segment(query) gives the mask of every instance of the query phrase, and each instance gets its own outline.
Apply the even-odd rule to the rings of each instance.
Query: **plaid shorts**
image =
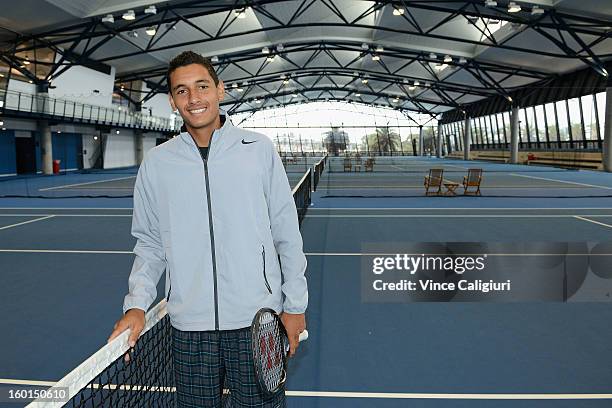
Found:
[[[251,344],[251,327],[241,329],[222,331],[182,331],[172,328],[172,343],[178,407],[217,408],[257,407],[262,408],[282,408],[286,407],[285,390],[281,389],[273,396],[267,397],[261,392],[256,379]],[[229,388],[229,396],[223,397],[223,388]]]

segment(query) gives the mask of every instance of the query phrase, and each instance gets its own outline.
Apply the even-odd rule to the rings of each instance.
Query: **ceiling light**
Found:
[[[487,23],[487,24],[491,25],[495,25],[500,24],[500,20],[496,19],[489,19]]]
[[[4,101],[0,100],[0,108],[4,107]]]
[[[256,99],[255,102],[259,104],[263,103],[262,102],[262,100],[258,99]]]
[[[377,55],[377,54],[373,54],[375,55],[372,55],[372,61],[378,61],[380,60],[380,56]]]
[[[269,48],[268,47],[264,47],[261,49],[261,53],[264,54],[269,54],[270,52]]]
[[[497,1],[495,0],[486,0],[485,2],[485,6],[488,7],[496,7],[497,5]]]
[[[148,14],[153,15],[157,13],[156,7],[153,5],[152,5],[148,7],[144,10],[145,15],[146,14]]]
[[[415,87],[420,85],[419,81],[415,81],[414,84]]]
[[[435,69],[439,71],[441,71],[448,67],[448,65],[446,64],[438,63],[435,65]]]
[[[286,75],[285,74],[281,74],[280,76],[281,77],[279,78],[284,80],[286,77]]]
[[[385,51],[384,50],[383,46],[380,45],[376,47],[375,51],[380,53],[381,52]]]
[[[239,8],[234,10],[234,14],[238,19],[242,19],[246,18],[245,8]]]
[[[437,59],[437,55],[434,53],[430,53],[429,56],[430,59]]]
[[[362,43],[361,47],[363,50],[367,50],[369,49],[369,45],[366,43]]]
[[[117,135],[120,134],[120,130],[117,130],[116,133]]]
[[[284,83],[285,85],[289,83],[289,81],[290,80],[286,79],[283,81],[283,85]]]
[[[233,83],[232,86],[233,89],[238,88],[238,84],[237,83]]]
[[[30,61],[26,60],[22,63],[25,65],[30,65]]]
[[[56,132],[59,134],[62,132],[59,130]]]
[[[409,85],[409,90],[412,91],[416,89],[416,86],[415,85],[411,85],[410,87]]]
[[[4,77],[6,76],[2,73],[0,73],[0,77]]]
[[[450,55],[446,55],[444,58],[444,62],[447,63],[449,63],[453,61],[451,56]]]
[[[138,36],[138,32],[135,30],[128,32],[128,36],[135,38],[139,37]]]
[[[461,64],[465,64],[467,63],[467,59],[465,57],[461,57],[459,60],[460,65]]]
[[[31,80],[27,81],[31,84],[33,84],[33,80]]]
[[[98,140],[98,136],[94,136],[93,138],[94,140]]]
[[[393,101],[395,103],[399,102],[399,99],[398,98],[394,98]]]
[[[150,36],[154,36],[156,33],[156,27],[152,26],[150,27],[149,27],[145,30],[146,34]]]
[[[0,121],[0,126],[3,126],[4,124],[4,123],[1,119]]]
[[[292,97],[296,98],[300,95],[297,94],[292,94]]]
[[[104,17],[103,17],[101,21],[105,23],[110,23],[110,24],[114,23],[114,18],[112,14],[108,14]]]
[[[544,9],[541,8],[537,6],[533,6],[531,13],[533,15],[540,15],[544,13]]]
[[[245,87],[249,85],[248,81],[244,81],[246,82],[243,82],[241,86],[244,87]]]
[[[400,16],[404,14],[405,10],[402,8],[394,8],[393,13],[393,15],[398,16]]]
[[[283,44],[279,44],[276,46],[276,50],[279,52],[282,52],[284,50],[284,46]]]
[[[360,93],[356,93],[355,96],[357,97],[361,97],[361,94]]]
[[[134,10],[129,10],[123,14],[122,17],[125,20],[135,20],[135,14]]]
[[[7,129],[3,127],[2,130],[4,131],[8,130]]]
[[[363,78],[361,82],[363,83],[361,84],[367,84],[368,83],[368,79]]]
[[[269,56],[265,59],[269,62],[273,62],[275,58],[274,54]]]
[[[514,2],[510,2],[508,5],[508,12],[513,13],[520,12],[521,10],[521,6]]]
[[[216,55],[211,58],[211,62],[216,63],[220,62],[219,61],[218,55],[217,57]]]
[[[243,92],[243,88],[240,88],[240,87],[236,89],[238,93],[239,92]]]
[[[478,16],[474,16],[470,15],[471,16],[466,16],[468,23],[475,24],[479,19],[479,17]]]

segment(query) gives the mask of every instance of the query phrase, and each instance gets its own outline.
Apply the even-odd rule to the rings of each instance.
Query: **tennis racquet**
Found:
[[[279,316],[274,310],[267,308],[263,308],[258,311],[255,316],[252,323],[252,348],[255,371],[256,378],[263,393],[268,396],[277,392],[284,384],[286,380],[287,358],[289,350],[289,342],[287,334]],[[305,329],[299,336],[299,342],[308,339],[308,333]]]

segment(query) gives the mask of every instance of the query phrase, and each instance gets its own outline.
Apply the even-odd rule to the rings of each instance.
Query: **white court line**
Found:
[[[362,211],[369,210],[385,211],[392,210],[479,210],[477,211],[484,210],[612,210],[612,207],[551,207],[553,208],[545,207],[445,207],[390,207],[389,208],[383,207],[378,208],[358,207],[344,207],[324,208],[318,207],[320,208],[309,208],[309,210],[317,210],[321,211],[330,210],[358,210]]]
[[[607,224],[593,220],[585,218],[584,218],[581,216],[574,216],[574,218],[575,218],[592,223],[606,227],[611,228],[612,228],[612,225]]]
[[[3,230],[14,227],[31,223],[47,219],[55,217],[55,215],[49,215],[39,218],[35,219],[19,223],[6,226],[0,227],[0,230]],[[37,214],[35,215],[39,215],[41,214]]]
[[[612,210],[612,207],[391,207],[387,208],[347,207],[333,207],[328,208],[311,208],[315,210],[401,210],[584,210],[588,209],[605,210]],[[0,211],[5,210],[90,210],[113,210],[111,211],[122,210],[131,211],[134,209],[125,207],[124,208],[90,207],[0,207]]]
[[[45,253],[68,254],[111,254],[134,255],[133,251],[92,250],[52,250],[30,249],[0,249],[0,253]],[[330,256],[333,257],[346,257],[395,256],[399,252],[389,253],[380,252],[370,253],[363,253],[359,252],[349,253],[313,252],[304,252],[305,256],[320,257]],[[486,253],[487,256],[558,256],[558,253]],[[603,256],[607,257],[612,255],[608,253],[595,254],[573,253],[567,253],[562,256]],[[441,255],[436,253],[406,253],[402,252],[402,254],[418,256],[423,255]],[[467,256],[474,255],[482,255],[482,253],[462,253],[461,255]]]
[[[38,213],[32,214],[16,213],[11,214],[0,214],[0,217],[21,216],[43,216],[66,217],[132,217],[132,214],[60,214],[46,214]]]
[[[133,254],[133,251],[124,251],[102,250],[55,250],[33,249],[0,249],[0,253],[49,253],[72,254]]]
[[[577,215],[565,214],[524,214],[526,215],[518,214],[356,214],[352,215],[348,214],[323,214],[319,215],[306,213],[305,218],[568,218],[577,217]],[[604,214],[584,214],[581,216],[590,217],[612,217],[612,214],[602,215]]]
[[[136,176],[128,176],[130,177],[125,177],[109,179],[96,181],[80,183],[65,185],[58,186],[41,189],[37,190],[40,191],[46,191],[65,188],[78,186],[95,184],[113,181],[123,180],[127,179],[136,178]]]
[[[603,399],[612,399],[612,394],[590,394],[586,393],[562,394],[547,393],[535,394],[537,393],[523,394],[516,393],[510,394],[476,393],[399,393],[355,392],[312,391],[298,391],[286,390],[287,396],[296,397],[342,398],[394,399],[445,399],[476,400],[580,400]],[[57,382],[45,381],[11,379],[0,379],[0,384],[13,385],[40,386],[45,386],[52,387]]]
[[[583,183],[567,181],[548,178],[532,176],[518,174],[514,173],[510,173],[510,175],[527,178],[544,180],[548,181],[552,181],[561,183],[577,185],[587,187],[606,189],[612,190],[612,187],[603,186],[587,184]]]
[[[132,207],[92,207],[0,207],[0,211],[3,210],[114,210],[132,210]]]

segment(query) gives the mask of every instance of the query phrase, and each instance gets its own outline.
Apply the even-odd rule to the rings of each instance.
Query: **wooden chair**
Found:
[[[443,169],[429,169],[429,175],[425,177],[424,181],[424,185],[426,189],[426,195],[433,195],[431,194],[439,195],[441,194],[441,190],[443,183]],[[434,189],[434,191],[430,191],[430,188]]]
[[[374,163],[374,159],[370,158],[367,158],[365,164],[365,172],[373,172]]]
[[[463,181],[464,191],[464,195],[481,195],[480,189],[480,185],[482,180],[482,174],[483,170],[478,168],[468,169],[468,174],[464,177]],[[470,187],[474,187],[476,190],[469,191]]]
[[[351,159],[350,157],[345,157],[344,160],[344,166],[343,168],[345,172],[349,172],[352,170]]]

